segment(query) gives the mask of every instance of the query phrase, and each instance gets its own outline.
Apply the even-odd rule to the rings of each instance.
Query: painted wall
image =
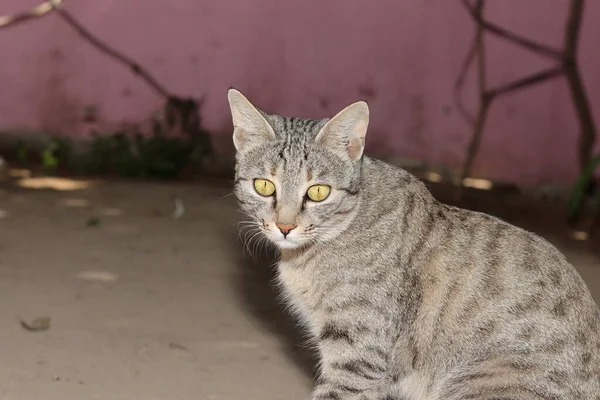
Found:
[[[314,117],[329,116],[356,99],[367,99],[371,105],[372,119],[368,141],[369,152],[382,156],[419,157],[436,164],[461,165],[470,130],[453,105],[453,85],[475,28],[458,0],[308,0],[301,2],[286,0],[127,0],[69,0],[67,8],[97,36],[137,60],[174,93],[206,98],[202,114],[207,128],[218,133],[213,139],[220,151],[230,152],[230,122],[225,92],[230,85],[240,89],[266,111]],[[32,128],[84,136],[83,112],[86,106],[96,106],[103,124],[143,121],[161,105],[161,98],[123,66],[95,50],[56,15],[51,15],[0,32],[0,130]],[[528,184],[556,182],[570,183],[577,172],[576,151],[578,127],[566,82],[560,79],[499,100],[492,109],[475,170],[476,175]],[[568,0],[490,0],[486,13],[494,21],[518,33],[557,47],[561,44]],[[579,55],[596,120],[600,123],[600,24],[600,2],[588,0]],[[489,41],[489,82],[499,84],[551,65],[549,61],[490,37]],[[13,13],[37,4],[39,0],[2,0],[0,14]],[[473,74],[466,87],[467,105],[476,107]]]

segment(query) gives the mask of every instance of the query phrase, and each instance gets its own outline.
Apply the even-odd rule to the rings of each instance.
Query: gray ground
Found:
[[[78,400],[303,399],[309,394],[313,361],[276,298],[270,279],[272,259],[264,255],[255,260],[244,251],[234,224],[239,218],[228,182],[216,182],[210,185],[189,185],[99,182],[84,190],[58,191],[6,188],[0,192],[0,299],[0,400]],[[518,224],[538,231],[558,245],[583,274],[598,299],[600,294],[600,259],[593,243],[572,241],[560,218],[543,208],[509,200],[488,204],[475,198],[470,201]],[[38,317],[51,317],[50,328],[33,332],[23,328],[21,321],[35,327]],[[186,212],[181,219],[173,219],[173,195],[183,198]],[[542,221],[558,221],[555,226],[538,223]]]

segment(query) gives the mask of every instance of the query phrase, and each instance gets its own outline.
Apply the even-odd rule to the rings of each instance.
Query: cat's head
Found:
[[[236,184],[235,191],[243,212],[249,216],[268,239],[281,249],[293,249],[332,239],[345,230],[354,216],[360,197],[360,184],[361,164],[370,110],[365,102],[355,102],[330,119],[316,120],[268,115],[254,106],[237,90],[229,89],[228,96],[234,127],[233,140],[236,150]]]

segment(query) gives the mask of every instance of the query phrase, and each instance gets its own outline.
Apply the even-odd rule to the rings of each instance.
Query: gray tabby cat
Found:
[[[228,94],[234,127],[233,139],[237,152],[235,192],[244,212],[251,216],[257,227],[282,253],[277,273],[285,296],[314,339],[320,355],[320,373],[311,399],[483,400],[600,399],[600,322],[598,308],[582,279],[559,251],[542,238],[487,215],[438,203],[419,180],[403,170],[362,155],[369,116],[367,103],[355,102],[330,119],[315,120],[268,115],[251,104],[241,93],[231,88]]]

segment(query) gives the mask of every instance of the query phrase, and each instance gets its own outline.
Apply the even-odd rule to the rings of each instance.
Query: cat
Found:
[[[446,205],[434,199],[422,182],[404,170],[363,154],[369,118],[368,104],[362,101],[353,103],[329,119],[317,120],[270,115],[256,107],[240,92],[230,88],[228,97],[234,127],[233,140],[236,151],[235,193],[242,211],[251,217],[256,227],[280,252],[277,275],[284,297],[305,327],[319,351],[319,374],[311,395],[311,400],[469,400],[600,400],[600,321],[598,308],[582,278],[559,251],[542,238],[489,215]]]

